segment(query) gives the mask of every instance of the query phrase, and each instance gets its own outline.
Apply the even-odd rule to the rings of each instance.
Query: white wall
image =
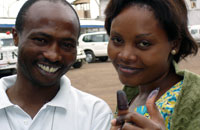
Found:
[[[200,0],[185,0],[187,5],[188,11],[188,21],[189,25],[200,25]],[[192,8],[191,5],[191,1],[196,3],[196,8]]]
[[[109,1],[107,0],[101,0],[101,12],[102,18],[105,18],[104,12],[107,5]]]
[[[99,15],[99,7],[97,3],[96,2],[97,1],[98,2],[99,4],[99,0],[97,0],[95,1],[95,0],[90,0],[90,7],[91,19],[94,19],[98,17]]]
[[[109,0],[97,0],[96,1],[94,0],[90,0],[90,4],[91,16],[92,19],[97,18],[99,15],[99,13],[101,14],[101,18],[102,18],[106,17],[104,15],[104,11],[106,7]],[[97,1],[99,4],[99,1],[101,1],[100,10],[100,12],[99,11],[99,7],[97,3],[95,2]]]
[[[0,0],[0,17],[16,17],[19,11],[19,10],[26,0]]]
[[[14,19],[17,15],[20,9],[26,0],[0,0],[0,17],[14,17]],[[74,1],[75,0],[66,0],[70,2],[70,3]]]

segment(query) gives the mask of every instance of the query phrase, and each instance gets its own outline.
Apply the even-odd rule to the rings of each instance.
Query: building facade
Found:
[[[200,0],[185,0],[187,4],[188,11],[188,15],[189,25],[200,25]]]

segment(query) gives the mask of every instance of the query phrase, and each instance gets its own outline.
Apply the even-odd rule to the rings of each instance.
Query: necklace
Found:
[[[6,118],[8,122],[8,124],[10,128],[10,130],[13,130],[11,126],[11,124],[12,124],[10,119],[8,118],[8,114],[6,109],[4,107],[4,113],[5,111]],[[54,107],[52,120],[51,125],[51,130],[53,130],[54,124],[54,119],[56,108],[57,107]]]

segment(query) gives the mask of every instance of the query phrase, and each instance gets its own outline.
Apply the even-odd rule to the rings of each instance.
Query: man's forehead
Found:
[[[52,16],[60,18],[62,17],[63,18],[67,18],[67,20],[72,20],[77,19],[76,16],[75,12],[74,12],[70,6],[61,2],[42,1],[37,1],[39,2],[34,3],[27,11],[25,15],[26,15],[26,18],[32,19],[36,19],[41,17],[45,17],[50,18]]]
[[[74,33],[78,33],[76,34],[79,35],[79,31],[80,27],[77,15],[71,7],[70,5],[60,2],[43,1],[39,1],[39,2],[34,3],[27,11],[24,17],[24,29],[23,31],[25,34],[35,29],[45,29],[50,28],[54,30],[64,29],[64,28],[68,30],[69,29],[73,30]]]

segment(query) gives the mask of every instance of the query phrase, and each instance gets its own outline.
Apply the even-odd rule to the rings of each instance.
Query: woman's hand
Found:
[[[164,120],[155,104],[156,97],[158,93],[158,90],[155,90],[151,92],[146,102],[146,106],[150,116],[150,119],[147,118],[142,115],[141,115],[136,112],[128,112],[128,108],[127,110],[122,110],[118,107],[118,117],[111,122],[112,126],[111,130],[163,130],[167,129],[165,127]],[[126,97],[121,97],[124,95],[122,94],[119,96],[116,97],[119,98],[126,99]],[[119,107],[120,105],[120,99],[117,100],[118,105]],[[128,102],[126,101],[125,101],[126,103]],[[123,105],[124,107],[124,104]]]

